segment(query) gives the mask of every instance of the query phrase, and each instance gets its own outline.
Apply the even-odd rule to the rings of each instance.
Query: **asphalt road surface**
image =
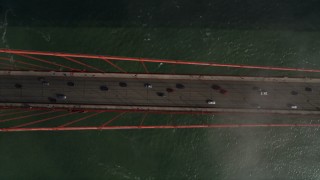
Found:
[[[317,113],[320,107],[320,79],[292,78],[271,78],[249,77],[217,76],[161,75],[136,74],[94,73],[42,72],[0,71],[0,102],[2,106],[14,105],[15,103],[30,104],[44,104],[75,105],[88,105],[105,107],[110,106],[143,107],[155,107],[168,109],[173,108],[185,108],[226,109],[255,110],[278,110],[290,112],[295,111],[303,111]],[[153,86],[148,88],[146,85]]]

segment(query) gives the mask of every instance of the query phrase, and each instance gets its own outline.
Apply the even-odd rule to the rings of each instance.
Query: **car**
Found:
[[[166,97],[165,93],[161,92],[157,92],[156,94],[161,97]]]
[[[268,95],[268,91],[265,90],[256,86],[254,86],[253,85],[252,90],[257,91],[258,91],[258,93],[262,96],[267,96]]]
[[[293,109],[298,109],[298,106],[296,104],[288,103],[287,106],[288,108]]]
[[[44,77],[39,77],[38,79],[41,83],[41,84],[45,86],[49,86],[51,84],[47,81],[46,81]]]
[[[220,90],[222,88],[218,85],[215,84],[210,87],[215,90]]]
[[[70,81],[66,83],[68,84],[66,85],[73,87],[74,86],[74,82]]]
[[[167,88],[166,91],[169,93],[171,93],[175,91],[171,88]]]
[[[269,93],[265,90],[260,90],[260,95],[263,96],[267,96],[268,94]]]
[[[220,89],[219,93],[220,91],[220,93],[225,95],[226,93],[227,95],[227,90],[223,89]]]
[[[146,83],[145,82],[144,87],[148,89],[152,88],[152,85],[150,83]]]
[[[176,86],[177,89],[184,89],[185,87],[183,84],[179,83],[177,83]]]
[[[305,87],[305,91],[310,92],[312,92],[312,88],[308,87]]]
[[[41,85],[48,86],[50,85],[48,81],[42,81],[41,83],[43,84]]]
[[[66,95],[62,94],[56,94],[56,98],[59,100],[66,100],[67,99]]]
[[[207,104],[211,105],[215,105],[217,103],[215,101],[211,99],[207,99],[206,102]]]
[[[48,97],[49,102],[52,103],[56,103],[58,101],[54,98],[50,97]]]
[[[101,91],[108,91],[108,87],[104,85],[101,85],[100,88]]]
[[[127,87],[127,83],[123,82],[119,82],[119,86],[122,87]]]
[[[20,89],[22,88],[22,85],[18,83],[16,83],[15,86],[15,88]]]

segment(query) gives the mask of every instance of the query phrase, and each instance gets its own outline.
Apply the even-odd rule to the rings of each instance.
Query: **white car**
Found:
[[[43,81],[41,82],[43,86],[49,86],[51,84],[47,81]]]
[[[268,92],[264,90],[261,90],[260,93],[261,96],[267,96],[268,94]]]
[[[41,84],[45,86],[49,86],[51,84],[47,81],[46,81],[44,77],[39,77],[38,79],[41,83]]]
[[[206,100],[207,104],[211,105],[215,105],[217,103],[211,99],[207,99],[209,100]]]
[[[145,82],[144,87],[148,89],[152,88],[152,85],[150,83],[146,83]]]
[[[287,104],[288,108],[293,109],[298,109],[298,106],[294,104],[289,104],[291,103]]]

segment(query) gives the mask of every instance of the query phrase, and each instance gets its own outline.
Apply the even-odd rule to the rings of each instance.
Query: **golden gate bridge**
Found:
[[[280,67],[237,64],[228,64],[183,60],[154,59],[68,53],[5,49],[0,49],[0,74],[1,78],[0,105],[0,131],[4,132],[21,131],[53,131],[76,130],[103,130],[126,129],[173,129],[210,128],[297,127],[319,127],[320,124],[300,121],[281,123],[256,123],[253,119],[261,117],[271,117],[286,118],[291,117],[303,119],[306,117],[317,120],[320,113],[317,96],[319,79],[313,78],[263,77],[228,76],[218,76],[214,74],[204,74],[200,72],[181,74],[154,73],[147,67],[160,63],[185,67],[234,68],[307,73],[320,73],[319,69],[307,69],[292,67]],[[222,123],[203,121],[203,117],[208,119],[214,115],[227,115],[241,116],[249,113],[252,121],[244,123]],[[68,94],[65,100],[60,100],[52,96],[48,103],[47,95],[43,92],[44,86],[35,80],[40,77],[50,80],[50,87],[55,91]],[[158,92],[143,86],[146,81],[164,89]],[[145,71],[128,72],[124,66],[131,66],[133,63]],[[250,101],[245,94],[249,91],[262,99]],[[109,82],[108,87],[92,89],[103,82]],[[65,87],[59,82],[73,81]],[[114,93],[107,94],[108,88],[113,88]],[[281,97],[287,97],[277,103],[272,103]],[[81,84],[81,86],[74,86],[74,82]],[[283,102],[289,99],[293,99],[293,102]],[[179,116],[180,121],[174,121]],[[49,89],[44,92],[49,94]],[[53,83],[58,84],[55,88]],[[150,95],[151,91],[155,96]],[[163,118],[162,122],[159,118]]]

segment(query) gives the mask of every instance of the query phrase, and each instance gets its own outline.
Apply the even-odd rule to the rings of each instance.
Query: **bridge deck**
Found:
[[[218,76],[178,75],[145,74],[109,73],[86,73],[52,72],[16,71],[0,71],[0,105],[5,106],[25,106],[59,108],[108,109],[134,110],[181,111],[214,112],[218,111],[237,112],[260,112],[283,113],[314,114],[320,114],[319,108],[320,106],[320,79],[294,78],[286,78],[268,77],[270,78],[256,77]],[[49,86],[42,84],[39,80],[40,76],[49,83]],[[66,96],[66,100],[58,99],[56,94],[62,94]],[[153,88],[148,88],[144,87],[145,82],[151,84]],[[101,90],[100,86],[105,86],[109,89],[106,91]],[[126,87],[120,87],[119,82],[125,83]],[[208,104],[208,100],[212,101],[216,104]],[[55,103],[49,100],[56,99]],[[74,86],[67,85],[72,82]],[[16,87],[17,84],[23,87]],[[178,84],[183,85],[182,89]]]

